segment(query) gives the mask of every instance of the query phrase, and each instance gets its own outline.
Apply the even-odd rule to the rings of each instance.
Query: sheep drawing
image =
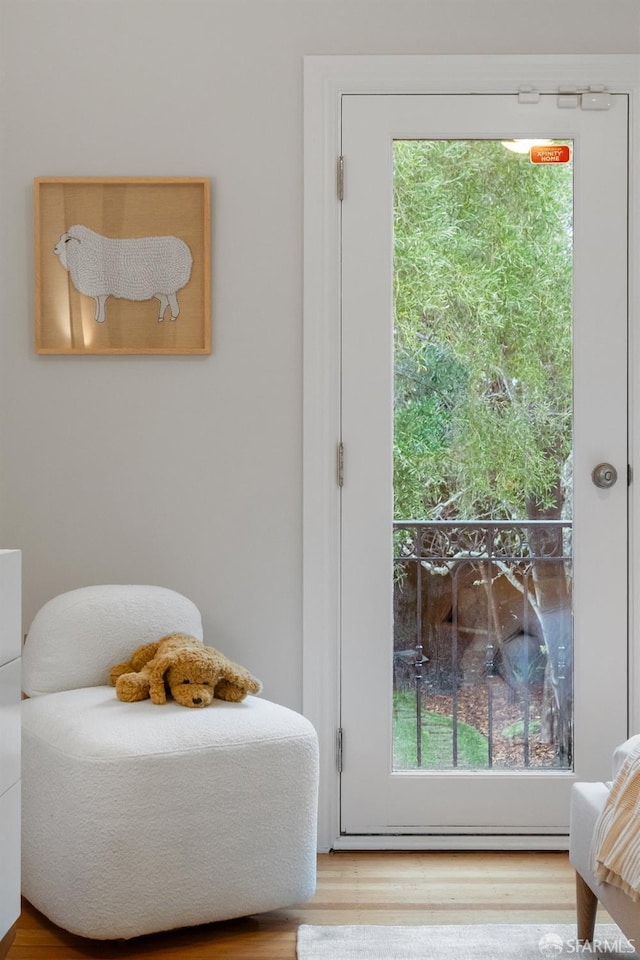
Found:
[[[132,239],[110,239],[82,225],[73,225],[59,238],[54,250],[62,265],[69,273],[74,286],[80,293],[96,299],[95,320],[100,323],[105,322],[105,304],[109,296],[136,301],[146,301],[154,298],[160,301],[158,322],[162,322],[168,306],[171,310],[171,320],[175,321],[179,313],[177,294],[189,281],[193,259],[188,244],[174,236],[151,236]]]

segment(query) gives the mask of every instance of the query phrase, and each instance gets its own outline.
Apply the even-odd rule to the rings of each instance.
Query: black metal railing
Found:
[[[572,763],[572,701],[571,522],[563,520],[481,521],[407,521],[394,522],[394,674],[396,697],[415,696],[415,761],[404,766],[454,768],[480,766],[510,768],[550,767],[570,770]],[[469,727],[486,739],[486,755],[470,759],[464,742]],[[431,717],[448,717],[448,725],[430,731]],[[433,756],[433,739],[440,739],[439,756]]]

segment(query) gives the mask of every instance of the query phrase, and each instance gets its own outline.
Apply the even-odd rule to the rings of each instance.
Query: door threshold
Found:
[[[442,850],[500,850],[567,851],[569,847],[569,837],[567,832],[562,834],[521,834],[507,835],[503,834],[463,835],[450,834],[428,835],[345,835],[335,838],[331,848],[336,851],[398,850],[417,851]]]

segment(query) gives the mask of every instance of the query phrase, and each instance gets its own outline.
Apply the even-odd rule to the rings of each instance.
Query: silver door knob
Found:
[[[617,482],[617,472],[614,466],[608,463],[600,463],[592,470],[592,478],[593,482],[597,487],[605,489],[612,487]]]

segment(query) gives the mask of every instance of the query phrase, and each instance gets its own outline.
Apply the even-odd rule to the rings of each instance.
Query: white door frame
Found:
[[[336,472],[337,446],[340,434],[340,204],[337,193],[337,167],[341,138],[340,121],[341,95],[349,93],[515,93],[524,87],[546,93],[601,84],[613,92],[630,94],[631,185],[630,274],[630,371],[640,369],[640,339],[635,333],[640,304],[637,262],[640,245],[640,136],[633,136],[639,113],[640,57],[629,55],[555,56],[519,55],[457,56],[384,56],[306,57],[304,64],[304,251],[303,552],[303,709],[318,731],[321,759],[318,835],[319,851],[355,846],[354,837],[343,844],[339,835],[339,778],[336,761],[340,698],[340,584],[339,551],[340,495]],[[640,622],[640,598],[630,593],[630,733],[640,730],[640,678],[634,664],[640,663],[640,642],[633,625]],[[639,568],[640,522],[633,483],[630,500],[630,571]],[[361,848],[424,847],[424,838],[374,838],[359,838]],[[640,392],[630,382],[630,441],[634,438],[634,423],[640,423]],[[471,846],[469,841],[446,837],[436,843],[443,848]],[[636,463],[636,444],[630,443],[629,461],[634,475],[640,477],[640,462]],[[535,840],[528,836],[519,845],[531,848]],[[472,846],[482,846],[482,839],[475,838]],[[543,837],[538,845],[550,846]]]

